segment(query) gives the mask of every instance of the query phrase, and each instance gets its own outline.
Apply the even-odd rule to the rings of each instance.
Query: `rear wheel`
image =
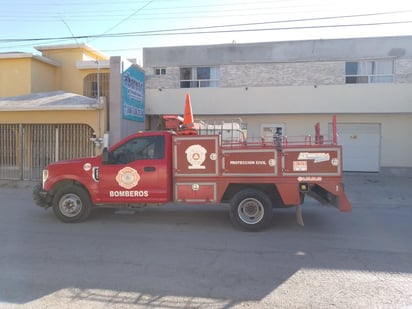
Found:
[[[54,212],[58,219],[62,221],[67,223],[71,223],[80,222],[88,218],[91,212],[91,203],[90,198],[86,190],[79,186],[73,185],[66,185],[57,191],[53,198],[52,204]]]
[[[263,192],[255,189],[245,189],[235,194],[231,200],[230,206],[230,217],[233,224],[247,231],[258,231],[268,227],[272,220],[273,215],[271,199]]]

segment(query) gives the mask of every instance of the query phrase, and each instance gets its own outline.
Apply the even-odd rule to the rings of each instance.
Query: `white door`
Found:
[[[362,123],[364,124],[356,123],[337,123],[338,143],[342,145],[343,149],[343,170],[346,171],[374,172],[378,172],[380,168],[380,124],[374,123]],[[329,130],[331,135],[331,124]]]

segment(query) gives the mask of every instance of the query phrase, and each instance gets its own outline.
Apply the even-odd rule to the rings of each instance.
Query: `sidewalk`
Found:
[[[1,180],[0,178],[0,190],[4,188],[7,189],[27,189],[31,190],[37,183],[41,182],[40,180],[38,181],[18,180]]]
[[[345,191],[349,199],[354,207],[359,206],[363,208],[368,206],[375,207],[383,206],[388,207],[412,206],[411,190],[412,188],[412,175],[408,175],[402,174],[398,175],[390,173],[354,173],[346,172],[344,176]]]

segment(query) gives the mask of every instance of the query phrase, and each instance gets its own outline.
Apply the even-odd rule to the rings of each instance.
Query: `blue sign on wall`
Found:
[[[122,73],[122,118],[125,119],[140,122],[144,122],[145,115],[145,111],[144,76],[144,72],[140,70],[133,66],[132,66]]]

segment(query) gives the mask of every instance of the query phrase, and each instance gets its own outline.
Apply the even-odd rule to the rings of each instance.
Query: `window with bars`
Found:
[[[346,84],[363,83],[394,83],[394,65],[393,60],[362,60],[364,61],[355,61],[346,62],[345,69],[345,80]]]
[[[109,73],[91,73],[86,76],[83,81],[83,95],[89,97],[93,98],[104,97],[108,100],[109,96]]]

